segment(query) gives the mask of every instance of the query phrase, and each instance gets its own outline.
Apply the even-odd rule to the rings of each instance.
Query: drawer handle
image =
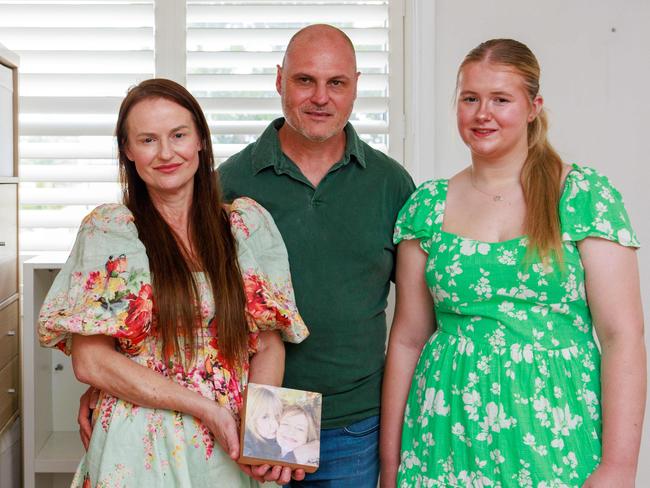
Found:
[[[7,393],[10,394],[15,394],[16,392],[17,391],[13,388],[11,388],[7,390]]]
[[[5,241],[0,241],[0,247],[2,247],[6,246],[6,245]]]
[[[16,335],[16,331],[14,330],[9,330],[6,335],[9,336],[14,336]]]

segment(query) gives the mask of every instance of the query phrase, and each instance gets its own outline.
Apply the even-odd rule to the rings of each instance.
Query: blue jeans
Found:
[[[376,488],[379,474],[379,416],[373,416],[349,425],[343,428],[327,429],[321,430],[320,449],[320,464],[318,469],[315,473],[307,474],[304,481],[293,481],[286,487],[297,488]]]

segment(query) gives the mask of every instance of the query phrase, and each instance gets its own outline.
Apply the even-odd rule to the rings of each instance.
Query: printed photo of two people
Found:
[[[262,464],[267,463],[302,468],[307,472],[313,472],[318,468],[320,449],[320,425],[322,397],[320,393],[249,383],[245,396],[244,411],[242,417],[240,462],[251,464]]]

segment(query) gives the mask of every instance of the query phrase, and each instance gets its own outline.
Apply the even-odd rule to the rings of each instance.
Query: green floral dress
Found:
[[[638,244],[620,196],[607,179],[594,170],[574,165],[567,177],[559,205],[564,255],[564,268],[553,261],[545,264],[525,257],[527,241],[525,236],[491,244],[442,231],[448,180],[430,181],[419,187],[400,212],[393,240],[417,239],[428,256],[424,275],[434,301],[437,329],[425,345],[415,371],[405,411],[398,487],[579,487],[599,463],[601,450],[600,355],[593,338],[591,317],[585,293],[585,275],[576,243],[587,237],[598,237],[636,248]]]
[[[202,273],[196,273],[200,296],[201,327],[195,363],[186,369],[182,364],[163,361],[162,345],[151,317],[154,303],[147,255],[129,210],[121,204],[98,206],[82,223],[74,247],[65,265],[56,278],[42,307],[39,319],[39,333],[41,344],[48,347],[56,346],[69,355],[72,333],[88,335],[101,334],[114,337],[119,351],[127,357],[228,408],[237,416],[242,403],[242,390],[247,382],[248,367],[238,370],[231,368],[220,354],[216,334],[214,302],[207,281]],[[102,393],[93,419],[94,427],[90,445],[78,468],[72,486],[85,488],[160,487],[253,487],[259,484],[243,474],[215,442],[209,430],[192,416],[174,411],[144,408]],[[231,227],[237,243],[239,261],[247,297],[246,314],[249,326],[249,354],[255,354],[259,330],[279,329],[285,341],[300,342],[309,334],[296,308],[290,277],[287,253],[277,227],[265,209],[251,199],[242,198],[234,201],[230,213]]]

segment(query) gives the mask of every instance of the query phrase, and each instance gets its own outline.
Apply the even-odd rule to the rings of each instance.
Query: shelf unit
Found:
[[[76,420],[80,396],[87,387],[75,380],[70,359],[58,350],[44,348],[39,345],[37,334],[37,321],[40,308],[55,277],[67,258],[67,253],[50,253],[27,260],[23,265],[24,293],[24,307],[22,360],[23,399],[23,449],[25,488],[52,488],[69,484],[83,453]]]
[[[0,440],[0,444],[18,444],[16,423],[20,412],[21,391],[19,379],[20,375],[20,328],[19,315],[18,250],[18,73],[19,57],[0,44],[0,249]],[[0,464],[10,467],[10,473],[4,473],[2,480],[17,484],[20,477],[20,465],[15,456],[17,448],[12,447],[0,459]]]

